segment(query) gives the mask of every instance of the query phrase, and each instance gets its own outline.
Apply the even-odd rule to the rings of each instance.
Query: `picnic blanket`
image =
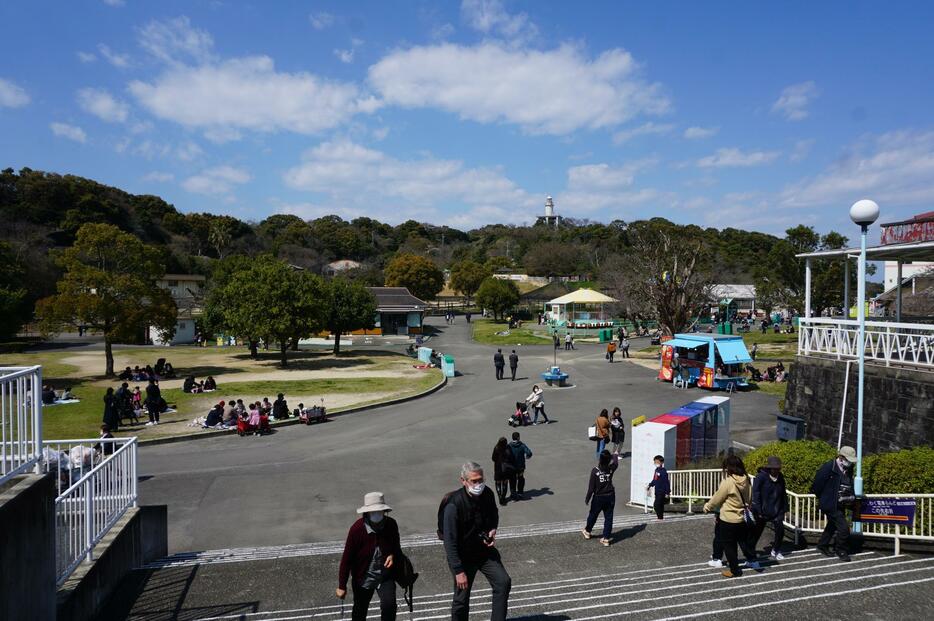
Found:
[[[48,404],[44,404],[45,407],[56,405],[68,404],[79,403],[81,399],[76,399],[60,400],[56,399],[53,403]]]

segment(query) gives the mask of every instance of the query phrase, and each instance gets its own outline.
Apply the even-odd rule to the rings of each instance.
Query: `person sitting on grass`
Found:
[[[114,453],[115,447],[113,442],[99,442],[94,445],[94,451],[99,455],[110,455]],[[109,426],[106,424],[102,424],[100,428],[101,432],[100,439],[113,439],[114,437],[110,430]]]
[[[65,387],[61,392],[60,397],[59,395],[59,400],[63,401],[67,401],[76,399],[76,398],[71,391],[69,387]]]
[[[188,375],[184,380],[182,389],[184,393],[190,393],[195,392],[194,389],[196,385],[196,381],[194,375]]]
[[[208,376],[203,383],[203,391],[212,391],[217,390],[217,386],[216,382],[212,376]]]
[[[204,428],[213,428],[221,426],[223,418],[223,402],[219,402],[209,412],[204,423]]]
[[[243,415],[248,414],[248,410],[241,399],[237,399],[236,402],[236,407],[235,405],[237,411],[240,416],[245,416]]]
[[[287,402],[284,398],[284,393],[278,393],[277,398],[272,407],[273,417],[278,420],[281,419],[285,419],[289,418],[289,412]]]
[[[260,406],[260,410],[262,415],[264,415],[268,417],[272,410],[272,405],[269,400],[268,397],[264,397]]]
[[[118,375],[118,379],[123,380],[129,380],[133,379],[133,372],[129,366],[128,366]]]
[[[47,405],[52,404],[56,401],[56,395],[54,390],[51,385],[44,385],[42,389],[41,397],[42,403]]]

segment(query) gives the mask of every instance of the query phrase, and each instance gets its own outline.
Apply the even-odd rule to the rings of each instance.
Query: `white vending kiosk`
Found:
[[[652,505],[655,496],[651,490],[647,500],[645,488],[652,480],[655,468],[653,460],[655,455],[663,455],[667,467],[675,465],[677,438],[677,427],[669,424],[646,422],[633,427],[631,437],[632,452],[631,461],[630,504],[641,506]]]

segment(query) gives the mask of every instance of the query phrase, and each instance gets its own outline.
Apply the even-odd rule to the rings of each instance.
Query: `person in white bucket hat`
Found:
[[[356,512],[361,515],[349,529],[339,569],[339,582],[336,592],[337,598],[344,599],[346,595],[347,583],[350,577],[353,590],[352,621],[365,621],[369,605],[375,592],[379,593],[381,621],[395,621],[397,609],[396,584],[390,571],[400,551],[400,537],[397,522],[386,514],[393,510],[386,502],[382,492],[370,492],[364,495],[364,503]]]

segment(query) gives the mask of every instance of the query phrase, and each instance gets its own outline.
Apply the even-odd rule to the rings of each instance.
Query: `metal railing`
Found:
[[[925,324],[883,321],[866,321],[865,346],[866,360],[887,365],[894,364],[916,365],[928,369],[934,369],[934,325]],[[833,356],[839,360],[857,358],[859,351],[858,322],[853,320],[822,318],[800,318],[798,338],[798,355],[822,355]]]
[[[133,437],[91,440],[61,440],[44,442],[42,465],[45,471],[55,475],[58,495],[55,501],[56,523],[56,560],[57,582],[60,586],[83,561],[92,561],[94,548],[126,511],[137,504],[137,439]]]
[[[864,536],[895,539],[897,546],[901,539],[934,542],[934,494],[866,494],[865,498],[911,498],[916,500],[915,518],[911,527],[866,522],[862,524],[862,532]],[[688,505],[688,514],[693,512],[692,502],[708,499],[714,495],[723,478],[722,470],[714,469],[669,471],[672,499],[684,500]],[[802,532],[821,532],[826,524],[826,519],[819,510],[817,498],[812,494],[802,494],[787,492],[789,508],[784,521],[785,526],[794,530],[797,538]]]
[[[14,476],[25,473],[36,468],[40,459],[42,430],[42,406],[41,402],[42,374],[40,365],[31,367],[0,367],[0,484]]]

